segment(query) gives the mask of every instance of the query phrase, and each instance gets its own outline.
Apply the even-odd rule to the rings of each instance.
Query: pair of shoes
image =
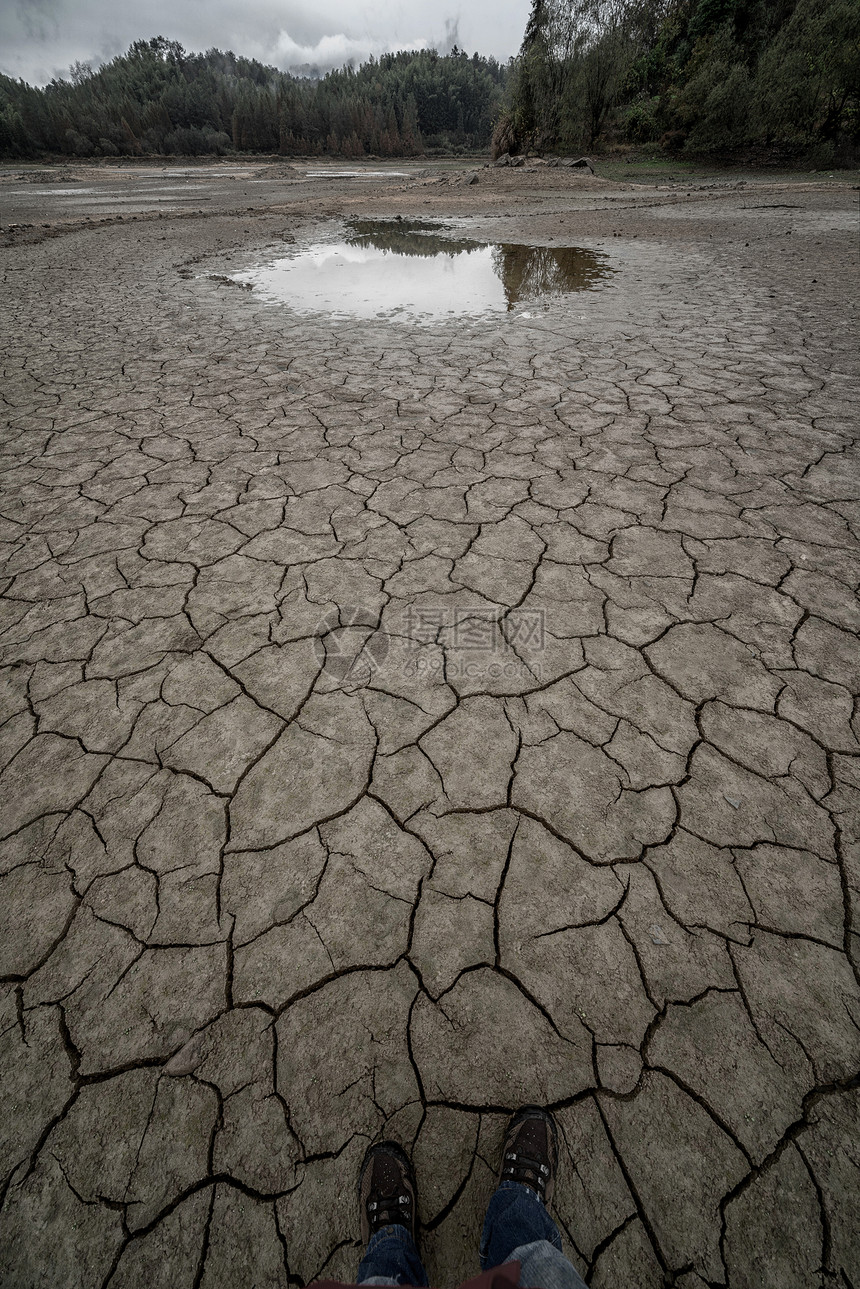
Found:
[[[384,1227],[397,1224],[405,1227],[415,1242],[417,1231],[417,1194],[414,1172],[406,1153],[395,1143],[386,1141],[371,1146],[365,1156],[359,1176],[359,1198],[362,1240],[365,1247],[373,1235]],[[538,1106],[525,1106],[512,1116],[506,1133],[498,1179],[499,1184],[512,1181],[527,1185],[547,1206],[551,1201],[558,1161],[557,1129],[552,1114]]]

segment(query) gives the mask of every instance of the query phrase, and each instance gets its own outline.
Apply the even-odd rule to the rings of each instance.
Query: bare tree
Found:
[[[560,132],[564,105],[569,98],[576,74],[579,34],[575,23],[571,21],[572,7],[568,0],[534,0],[520,54],[519,82],[517,87],[520,112],[519,128],[532,143],[539,144],[557,140]]]
[[[538,142],[556,142],[574,138],[592,145],[599,135],[615,102],[634,57],[648,43],[646,30],[659,21],[659,14],[672,0],[534,0],[520,56],[520,70],[517,94],[521,129]]]
[[[581,27],[586,32],[582,71],[583,90],[589,146],[593,146],[603,127],[611,108],[615,105],[624,80],[637,51],[633,22],[635,5],[629,0],[581,0],[577,5]]]

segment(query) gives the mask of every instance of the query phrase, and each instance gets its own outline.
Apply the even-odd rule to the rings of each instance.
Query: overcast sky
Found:
[[[448,48],[453,40],[470,54],[476,51],[505,60],[519,48],[531,0],[0,0],[0,71],[39,85],[66,73],[74,61],[104,62],[124,51],[133,40],[159,35],[180,41],[188,50],[204,50],[214,46],[258,59],[286,70],[306,63],[327,68],[389,50],[427,47]]]

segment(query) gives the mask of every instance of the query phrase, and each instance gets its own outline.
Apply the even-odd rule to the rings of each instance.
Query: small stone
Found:
[[[671,943],[665,934],[662,928],[657,924],[652,924],[649,928],[649,934],[652,941],[658,945],[668,945]]]

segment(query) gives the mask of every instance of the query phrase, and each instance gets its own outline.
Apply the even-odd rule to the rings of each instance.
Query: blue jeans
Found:
[[[486,1271],[512,1261],[521,1263],[519,1286],[523,1289],[585,1289],[584,1282],[563,1253],[560,1234],[542,1202],[531,1188],[516,1182],[504,1181],[494,1194],[488,1206],[481,1239],[480,1254],[481,1270]],[[428,1279],[414,1242],[404,1226],[394,1225],[382,1229],[371,1238],[359,1267],[357,1283],[363,1285],[394,1285],[428,1286]]]

